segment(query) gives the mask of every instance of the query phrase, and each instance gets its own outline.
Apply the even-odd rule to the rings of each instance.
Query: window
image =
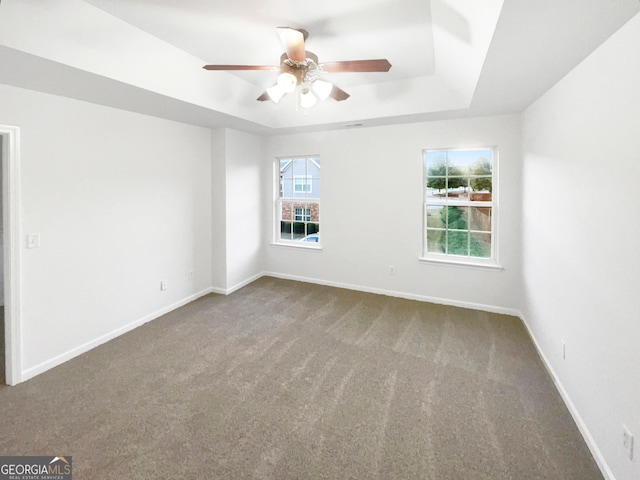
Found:
[[[294,176],[294,191],[297,193],[312,193],[312,177],[309,175],[305,175],[303,176]]]
[[[478,149],[428,150],[424,152],[425,191],[424,196],[424,241],[423,254],[425,258],[467,263],[495,264],[496,257],[495,238],[495,205],[494,174],[498,152],[492,148],[480,148]]]
[[[309,208],[295,208],[294,219],[296,221],[304,221],[308,222],[311,221],[311,209]]]
[[[276,170],[278,174],[278,195],[276,205],[276,242],[310,247],[319,245],[320,239],[320,223],[319,219],[320,203],[320,183],[321,163],[319,157],[280,158],[276,162]]]

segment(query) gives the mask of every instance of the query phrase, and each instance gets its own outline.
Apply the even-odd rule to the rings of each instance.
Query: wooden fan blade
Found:
[[[306,60],[305,47],[304,42],[306,37],[304,30],[298,30],[288,27],[278,27],[277,32],[284,47],[288,58],[294,62],[301,63]]]
[[[263,66],[241,65],[206,65],[202,67],[207,70],[221,71],[224,70],[230,71],[249,70],[265,70],[276,71],[281,68],[277,66]]]
[[[266,101],[270,99],[270,98],[267,92],[266,91],[256,99],[259,101]]]
[[[325,63],[320,65],[321,70],[328,73],[353,72],[387,72],[391,67],[391,65],[387,59],[376,59],[372,60],[366,60],[344,61]]]
[[[346,92],[338,87],[334,85],[330,94],[330,96],[333,98],[337,101],[341,101],[345,100],[351,96]]]

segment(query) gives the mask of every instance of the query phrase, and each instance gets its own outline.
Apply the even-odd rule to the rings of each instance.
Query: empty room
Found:
[[[640,2],[636,0],[360,0],[337,2],[184,0],[0,0],[1,305],[0,340],[0,479],[219,479],[640,480],[640,331],[638,290],[640,266]]]

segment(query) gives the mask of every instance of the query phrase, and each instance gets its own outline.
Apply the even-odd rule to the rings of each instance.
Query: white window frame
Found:
[[[423,262],[456,265],[501,270],[498,258],[498,250],[499,187],[498,175],[499,169],[499,152],[497,146],[475,146],[462,148],[434,148],[424,149],[421,156],[422,166],[421,186],[422,194],[422,253],[418,260]],[[455,200],[449,199],[437,200],[427,197],[427,167],[426,156],[428,152],[475,151],[478,150],[492,150],[493,154],[492,167],[492,201],[462,200]],[[427,252],[427,211],[429,206],[457,206],[480,207],[491,207],[491,254],[489,258],[476,257],[436,252]]]
[[[283,199],[284,190],[281,178],[281,171],[280,162],[284,160],[288,160],[292,162],[299,159],[303,159],[314,164],[320,169],[321,165],[315,160],[320,159],[320,155],[302,155],[290,157],[277,157],[274,162],[274,203],[273,240],[271,244],[275,246],[280,246],[300,248],[310,250],[322,251],[322,244],[321,246],[322,237],[320,234],[319,238],[320,242],[304,242],[299,239],[291,239],[281,238],[281,225],[282,201],[301,203],[307,201],[318,205],[318,215],[317,222],[311,222],[311,208],[303,208],[303,220],[295,220],[295,207],[292,206],[292,222],[300,222],[321,224],[321,201],[320,197],[313,197],[309,196],[305,199],[297,197]],[[293,175],[293,194],[304,194],[308,195],[313,192],[312,186],[314,179],[313,175]],[[309,191],[295,191],[295,178],[304,178],[303,184],[309,185]],[[308,212],[308,220],[305,220],[305,211]],[[321,182],[321,173],[319,180]]]

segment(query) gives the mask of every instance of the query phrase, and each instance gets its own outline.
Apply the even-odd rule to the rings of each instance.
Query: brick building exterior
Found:
[[[284,221],[302,221],[319,222],[319,203],[303,202],[295,202],[283,202],[282,205],[281,219]],[[295,213],[296,209],[301,209],[303,214],[302,218],[296,218]],[[308,209],[310,214],[309,218],[304,218],[304,209]]]

